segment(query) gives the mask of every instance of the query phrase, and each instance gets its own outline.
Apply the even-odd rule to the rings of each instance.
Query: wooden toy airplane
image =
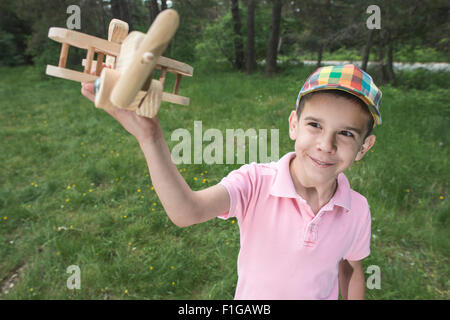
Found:
[[[172,9],[166,9],[158,15],[146,34],[136,31],[128,33],[128,23],[115,19],[110,21],[108,36],[108,40],[99,38],[64,28],[49,28],[48,37],[62,44],[58,66],[47,65],[46,74],[52,76],[80,82],[95,82],[95,105],[99,108],[108,108],[117,107],[135,111],[139,115],[152,118],[157,114],[162,101],[183,105],[189,105],[189,98],[178,95],[181,80],[182,76],[193,76],[193,68],[187,64],[161,56],[173,37],[179,25],[179,17],[176,11]],[[84,73],[65,68],[70,45],[87,50],[86,59],[83,59]],[[177,74],[176,82],[172,93],[162,91],[167,72]],[[159,80],[153,79],[154,68],[161,70]],[[103,67],[103,60],[106,54],[106,68]],[[96,52],[97,60],[93,60]],[[89,72],[95,70],[95,75]]]

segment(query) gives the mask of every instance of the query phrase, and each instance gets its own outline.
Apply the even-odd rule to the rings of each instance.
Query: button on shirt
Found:
[[[366,198],[352,190],[347,179],[343,173],[339,174],[337,180],[338,184],[335,194],[327,204],[315,215],[306,201],[296,193],[289,169],[290,162],[295,156],[295,151],[285,155],[277,162],[263,164],[251,163],[231,172],[219,182],[227,189],[230,196],[230,210],[218,218],[227,219],[236,216],[240,231],[240,250],[238,258],[238,282],[234,299],[338,299],[338,266],[341,259],[360,260],[368,256],[370,252],[371,221],[369,207]]]

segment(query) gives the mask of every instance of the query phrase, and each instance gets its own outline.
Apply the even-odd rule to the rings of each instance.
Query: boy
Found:
[[[184,227],[206,221],[216,217],[225,218],[236,217],[239,223],[241,244],[238,260],[238,280],[235,299],[338,299],[338,286],[343,299],[364,299],[365,283],[361,260],[369,255],[371,221],[369,207],[365,198],[351,189],[343,172],[356,160],[360,160],[374,144],[375,136],[370,134],[374,125],[381,123],[379,108],[381,93],[367,74],[353,65],[319,68],[309,77],[298,96],[296,110],[292,111],[289,118],[289,136],[295,143],[295,151],[284,155],[279,161],[265,164],[247,164],[232,172],[217,185],[198,191],[191,190],[173,163],[157,117],[150,119],[141,117],[127,110],[117,109],[107,111],[122,124],[124,128],[136,137],[145,156],[155,190],[168,216],[177,226]],[[83,84],[82,93],[93,101],[92,85]]]

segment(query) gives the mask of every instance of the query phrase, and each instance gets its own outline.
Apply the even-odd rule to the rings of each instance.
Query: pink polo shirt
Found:
[[[341,259],[360,260],[368,256],[370,252],[371,219],[367,199],[350,188],[349,182],[342,172],[338,177],[338,186],[334,196],[315,216],[306,201],[296,193],[289,169],[289,162],[296,154],[292,152],[282,157],[278,162],[261,164],[253,163],[244,165],[239,169],[231,172],[219,182],[228,190],[231,200],[229,212],[218,217],[225,219],[236,217],[240,228],[240,250],[238,258],[238,282],[234,299],[338,299],[338,265]]]

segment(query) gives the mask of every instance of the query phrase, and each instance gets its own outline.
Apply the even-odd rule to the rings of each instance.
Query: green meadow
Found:
[[[0,68],[0,299],[233,299],[237,278],[236,269],[239,240],[238,225],[234,219],[225,221],[217,219],[186,228],[178,228],[170,222],[154,191],[144,157],[135,139],[104,111],[96,108],[80,94],[80,85],[74,82],[45,76],[43,67]],[[381,270],[381,289],[366,289],[367,299],[450,299],[449,180],[449,137],[450,93],[448,86],[449,73],[419,71],[398,73],[396,86],[380,86],[384,94],[381,109],[384,124],[374,130],[378,140],[371,152],[347,171],[352,188],[367,197],[371,208],[372,220],[371,255],[363,261],[364,270],[374,264]],[[171,140],[171,133],[179,127],[194,133],[194,121],[202,121],[203,131],[213,127],[225,134],[226,129],[279,129],[279,156],[292,151],[293,143],[288,136],[288,117],[295,104],[298,91],[314,67],[285,67],[273,78],[265,78],[260,72],[250,76],[225,69],[212,71],[195,65],[194,77],[182,80],[180,94],[191,98],[189,107],[163,103],[158,115],[170,149],[180,142]],[[241,164],[182,164],[177,167],[191,188],[197,190],[216,184],[232,170],[239,168]],[[69,290],[65,284],[71,274],[65,271],[72,265],[80,266],[81,290]]]

